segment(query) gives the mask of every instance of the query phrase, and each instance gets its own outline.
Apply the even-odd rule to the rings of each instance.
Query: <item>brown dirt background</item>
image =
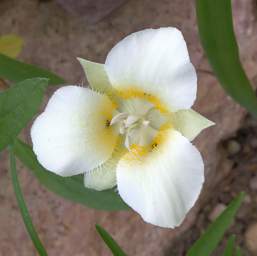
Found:
[[[136,0],[124,1],[121,5],[106,16],[96,8],[89,12],[71,13],[56,1],[22,0],[0,0],[0,34],[16,33],[24,38],[25,46],[20,59],[53,70],[62,76],[71,84],[86,83],[85,79],[76,57],[82,57],[99,62],[104,62],[105,56],[113,45],[129,33],[149,27],[172,26],[178,27],[183,33],[187,42],[192,61],[197,69],[199,81],[198,100],[193,108],[215,122],[216,126],[203,132],[195,141],[205,160],[206,185],[199,201],[181,227],[174,230],[161,229],[144,223],[137,214],[130,212],[110,212],[97,211],[65,200],[44,189],[31,174],[20,164],[19,173],[24,195],[35,225],[48,251],[50,256],[111,255],[96,233],[94,227],[95,223],[99,223],[109,231],[129,255],[185,255],[186,250],[206,227],[210,223],[209,214],[220,203],[225,204],[241,190],[246,190],[249,197],[245,207],[246,211],[240,215],[231,230],[237,234],[238,241],[244,248],[246,255],[255,255],[247,251],[244,236],[247,228],[257,221],[256,210],[256,191],[250,188],[249,182],[253,179],[257,170],[256,163],[256,149],[250,144],[256,136],[256,123],[250,118],[245,119],[246,112],[225,94],[212,73],[200,44],[196,23],[195,8],[195,0]],[[26,233],[13,192],[8,170],[7,153],[0,154],[0,256],[28,256],[37,255]],[[255,0],[233,0],[233,8],[235,28],[240,48],[241,58],[248,75],[254,86],[257,86],[257,9]],[[239,145],[239,151],[232,154],[228,148],[229,138],[233,138]],[[22,136],[29,141],[28,129]],[[54,89],[49,89],[49,97]],[[219,250],[215,255],[220,255]]]

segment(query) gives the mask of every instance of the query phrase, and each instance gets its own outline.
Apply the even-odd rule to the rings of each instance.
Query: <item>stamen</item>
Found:
[[[128,117],[128,114],[126,113],[119,113],[113,117],[111,121],[110,125],[112,125],[124,120]]]
[[[138,104],[138,101],[131,101],[124,109],[120,109],[125,111],[121,112],[116,111],[109,125],[113,125],[116,132],[123,136],[124,145],[130,152],[132,145],[136,145],[141,148],[147,148],[149,152],[153,149],[158,146],[158,142],[154,143],[156,141],[155,137],[159,130],[162,123],[161,112],[155,109],[155,107],[150,104],[145,103]],[[135,151],[138,152],[138,150]]]

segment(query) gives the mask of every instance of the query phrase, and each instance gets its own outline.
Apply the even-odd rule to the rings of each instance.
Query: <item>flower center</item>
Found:
[[[154,139],[157,135],[161,126],[167,121],[167,117],[157,109],[149,102],[145,100],[139,99],[130,99],[128,100],[124,100],[118,110],[114,114],[112,119],[110,123],[111,126],[115,127],[116,132],[124,136],[124,143],[125,147],[131,150],[136,147],[147,147],[153,144]]]

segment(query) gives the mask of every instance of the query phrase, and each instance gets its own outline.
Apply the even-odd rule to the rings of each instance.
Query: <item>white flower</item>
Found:
[[[117,185],[118,193],[127,204],[142,216],[145,221],[162,227],[174,227],[180,224],[197,199],[201,190],[204,179],[204,168],[201,156],[197,149],[190,143],[203,129],[214,124],[194,111],[190,109],[196,97],[197,83],[196,72],[190,61],[186,45],[182,35],[176,28],[170,28],[148,29],[131,34],[121,41],[109,52],[105,64],[94,63],[83,59],[79,59],[85,71],[92,90],[75,86],[68,86],[58,89],[51,98],[45,110],[34,122],[31,132],[34,150],[40,163],[47,169],[61,176],[70,176],[84,173],[84,182],[86,187],[98,190],[108,189]]]

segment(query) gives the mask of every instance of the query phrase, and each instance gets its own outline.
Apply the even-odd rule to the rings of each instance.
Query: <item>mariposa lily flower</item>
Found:
[[[196,201],[201,190],[204,179],[204,168],[203,161],[199,152],[190,142],[205,128],[214,124],[191,109],[196,97],[197,85],[196,71],[190,61],[185,41],[180,31],[175,28],[170,27],[157,29],[148,29],[131,34],[121,41],[109,52],[105,64],[101,64],[79,59],[86,73],[91,89],[74,86],[66,86],[57,90],[48,103],[45,110],[34,122],[31,132],[33,147],[39,161],[46,169],[62,176],[70,176],[83,173],[85,186],[92,189],[99,190],[110,189],[117,185],[117,190],[122,199],[132,208],[141,215],[145,221],[162,227],[174,227],[180,224]]]

